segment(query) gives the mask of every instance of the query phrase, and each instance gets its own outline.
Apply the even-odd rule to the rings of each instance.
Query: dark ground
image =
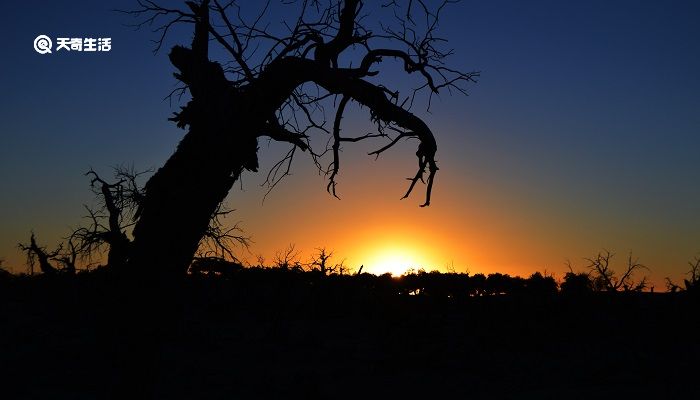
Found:
[[[44,399],[149,398],[514,398],[559,399],[620,398],[699,398],[700,342],[697,299],[683,294],[624,294],[594,293],[584,296],[507,295],[460,299],[431,296],[396,295],[392,288],[321,279],[287,279],[285,275],[247,276],[229,281],[218,279],[190,279],[167,289],[116,284],[108,277],[95,274],[72,277],[15,279],[0,282],[0,397]]]

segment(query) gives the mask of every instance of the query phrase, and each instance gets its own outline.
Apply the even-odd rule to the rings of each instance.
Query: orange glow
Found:
[[[554,273],[559,280],[567,273],[566,260],[571,260],[576,270],[585,270],[587,263],[583,258],[593,256],[604,247],[618,251],[613,265],[619,269],[629,249],[650,269],[649,276],[658,291],[664,287],[663,276],[682,282],[689,258],[697,254],[698,232],[688,227],[680,236],[672,225],[654,224],[654,233],[596,222],[595,209],[579,209],[579,202],[557,207],[529,196],[518,196],[469,169],[459,170],[455,154],[446,149],[441,155],[441,170],[430,207],[420,208],[424,187],[419,185],[411,199],[399,200],[407,188],[405,178],[415,167],[415,161],[406,155],[415,150],[408,145],[403,152],[397,151],[377,160],[367,159],[365,149],[348,148],[344,155],[347,166],[339,177],[338,200],[326,192],[327,181],[307,158],[300,158],[291,175],[262,201],[268,189],[261,185],[266,174],[245,174],[242,185],[232,190],[226,205],[237,210],[222,220],[228,227],[240,221],[245,234],[253,237],[250,248],[236,248],[236,254],[245,264],[257,265],[260,255],[266,265],[273,265],[276,254],[294,243],[300,263],[308,263],[321,246],[333,252],[332,263],[342,263],[355,273],[363,266],[362,272],[399,275],[410,269],[419,269],[490,274],[496,272],[526,277],[536,271]],[[65,235],[65,226],[49,214],[29,215],[27,221],[0,232],[0,259],[5,259],[3,266],[19,273],[26,270],[23,254],[13,244],[34,226],[42,226],[40,240],[47,245],[60,242]],[[69,220],[78,221],[83,212],[77,203]],[[271,167],[263,163],[260,168],[264,171]]]
[[[375,249],[369,251],[366,258],[367,262],[365,265],[367,271],[376,274],[390,273],[394,276],[399,276],[405,273],[410,268],[416,269],[426,265],[422,255],[420,249],[399,245],[382,246],[380,243]]]

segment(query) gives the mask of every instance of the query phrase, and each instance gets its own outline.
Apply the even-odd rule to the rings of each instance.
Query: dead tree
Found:
[[[687,274],[690,278],[684,280],[685,289],[688,291],[694,291],[700,288],[700,257],[695,257],[695,259],[688,263],[691,268]]]
[[[70,243],[77,241],[77,251],[84,260],[90,260],[97,254],[102,254],[107,247],[107,265],[111,267],[123,266],[128,258],[130,240],[126,231],[133,226],[138,206],[143,198],[143,193],[137,182],[138,178],[142,174],[123,167],[116,167],[114,171],[115,182],[110,183],[101,178],[98,173],[91,169],[85,175],[91,178],[90,185],[92,190],[98,199],[96,208],[86,206],[88,224],[74,230],[68,239]]]
[[[274,266],[281,269],[286,270],[302,271],[301,264],[299,261],[299,256],[300,252],[296,250],[294,244],[290,244],[285,250],[278,251],[275,256],[274,262]]]
[[[647,286],[647,276],[636,282],[633,278],[634,273],[641,269],[648,269],[647,267],[639,263],[637,259],[632,259],[632,253],[629,254],[625,271],[619,278],[612,268],[610,262],[614,254],[607,250],[603,250],[594,258],[588,258],[589,266],[593,276],[593,286],[595,290],[615,292],[622,290],[627,291],[643,291]]]
[[[36,241],[35,235],[32,231],[29,244],[24,244],[22,243],[18,244],[19,249],[26,253],[27,261],[29,268],[30,275],[34,275],[34,268],[37,263],[41,272],[46,275],[56,275],[60,270],[56,266],[52,265],[51,260],[53,260],[62,252],[62,246],[53,251],[49,251],[44,247],[39,246]]]
[[[348,268],[344,264],[344,262],[337,263],[333,263],[329,261],[333,256],[333,251],[327,251],[325,247],[316,248],[317,252],[314,256],[313,254],[311,261],[308,265],[311,270],[320,272],[324,276],[332,274],[338,274],[342,275],[348,272]]]
[[[667,289],[669,292],[686,291],[690,292],[693,291],[697,291],[700,286],[700,257],[696,256],[693,260],[688,262],[691,269],[685,274],[689,277],[683,279],[684,288],[673,282],[669,277],[665,277]]]
[[[182,8],[164,7],[151,0],[140,0],[138,9],[123,12],[137,18],[136,26],[156,26],[156,51],[161,48],[170,29],[178,24],[193,24],[194,36],[191,47],[174,46],[169,53],[170,61],[178,71],[175,75],[183,86],[172,94],[189,92],[192,100],[170,119],[188,131],[169,160],[149,179],[133,233],[134,237],[128,263],[132,267],[161,276],[185,273],[213,215],[243,171],[258,171],[258,140],[262,137],[291,144],[289,152],[268,174],[268,182],[272,188],[288,173],[297,150],[310,154],[319,169],[328,176],[328,191],[336,196],[341,145],[375,138],[385,138],[386,143],[369,154],[378,156],[404,139],[417,139],[417,168],[403,197],[409,197],[419,180],[426,184],[424,207],[429,205],[435,175],[437,171],[435,137],[424,121],[409,111],[415,98],[425,98],[429,105],[433,95],[446,91],[464,92],[466,83],[473,81],[479,73],[462,73],[443,64],[452,51],[442,49],[446,40],[436,35],[441,13],[453,1],[443,0],[433,10],[423,1],[364,2],[360,0],[314,0],[251,2],[243,5],[235,1],[220,2],[216,0],[186,1]],[[376,67],[384,60],[397,60],[407,74],[418,77],[421,83],[407,96],[377,83],[382,71]],[[346,109],[353,103],[367,109],[378,131],[354,136],[341,135],[341,122]],[[228,57],[220,63],[210,60],[209,43],[215,43]],[[311,137],[314,132],[326,133],[331,138],[324,149],[312,144]],[[278,7],[277,14],[288,16],[283,24],[273,25],[268,21],[273,7]],[[324,109],[335,108],[332,124],[326,120]],[[332,158],[327,168],[322,165],[322,156],[328,152]]]
[[[138,218],[138,207],[144,196],[143,190],[138,183],[139,178],[147,172],[136,172],[132,169],[117,166],[114,170],[114,180],[111,184],[92,169],[84,175],[90,177],[90,186],[97,199],[94,206],[85,205],[87,223],[74,229],[54,251],[50,252],[37,244],[33,232],[29,244],[19,244],[20,250],[27,252],[27,261],[32,274],[34,264],[38,263],[42,272],[49,274],[59,272],[75,273],[79,268],[88,269],[97,262],[101,262],[103,255],[106,254],[106,266],[116,268],[125,266],[128,259],[132,240],[129,236],[129,232]],[[233,247],[239,244],[247,246],[249,241],[237,224],[230,228],[225,227],[220,219],[233,212],[220,205],[212,217],[205,233],[198,246],[198,256],[206,258],[214,258],[239,263],[233,252]],[[52,266],[52,261],[63,267]]]
[[[76,246],[75,241],[72,237],[67,239],[66,246],[61,242],[54,251],[49,251],[44,247],[38,245],[36,241],[35,235],[32,231],[29,244],[24,244],[20,243],[18,247],[27,254],[27,263],[30,275],[34,275],[34,266],[38,263],[41,273],[48,275],[54,275],[58,273],[71,274],[75,274],[77,270],[77,261],[81,256],[81,250]]]
[[[64,265],[62,270],[69,274],[75,274],[77,271],[77,261],[80,257],[80,253],[79,249],[75,244],[73,238],[68,238],[68,248],[60,254],[53,259],[60,263]]]

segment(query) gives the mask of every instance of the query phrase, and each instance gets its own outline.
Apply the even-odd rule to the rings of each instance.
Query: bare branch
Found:
[[[248,248],[250,244],[250,237],[244,235],[239,223],[235,223],[232,227],[228,227],[223,223],[222,219],[227,217],[233,211],[220,204],[218,208],[213,215],[209,225],[199,245],[198,253],[200,257],[213,257],[236,262],[240,262],[239,258],[234,254],[234,248],[238,245]]]
[[[626,291],[640,291],[646,288],[648,283],[646,276],[636,283],[632,278],[634,273],[640,269],[648,269],[647,267],[639,263],[637,259],[633,259],[631,253],[629,254],[626,269],[622,276],[618,278],[615,272],[611,267],[610,262],[614,254],[605,249],[594,258],[586,258],[589,263],[589,268],[594,274],[593,284],[597,290],[604,290],[614,292],[624,289]]]
[[[62,246],[51,252],[47,251],[45,247],[42,247],[37,244],[34,233],[32,231],[29,244],[18,243],[19,250],[26,252],[27,262],[30,269],[30,274],[33,274],[35,264],[38,263],[41,272],[47,275],[54,275],[59,272],[59,269],[52,265],[49,261],[59,255],[62,250]]]

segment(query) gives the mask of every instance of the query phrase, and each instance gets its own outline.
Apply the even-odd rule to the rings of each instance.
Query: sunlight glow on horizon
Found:
[[[424,255],[414,246],[394,244],[386,246],[380,245],[369,251],[366,257],[365,272],[369,272],[378,275],[389,273],[394,276],[399,276],[404,274],[411,269],[417,270],[421,268],[434,269],[435,266],[431,266],[427,263]]]

